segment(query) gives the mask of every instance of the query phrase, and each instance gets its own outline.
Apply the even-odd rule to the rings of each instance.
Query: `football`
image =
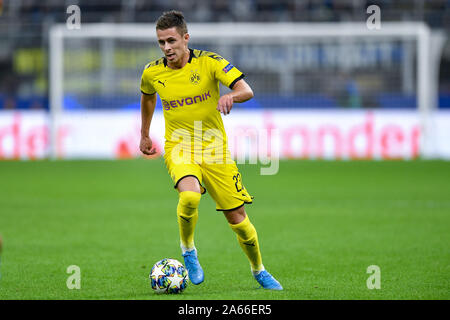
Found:
[[[152,268],[149,276],[152,289],[157,293],[165,293],[174,294],[183,292],[186,289],[188,281],[188,275],[186,270],[182,263],[175,259],[168,259],[166,258],[156,262]]]

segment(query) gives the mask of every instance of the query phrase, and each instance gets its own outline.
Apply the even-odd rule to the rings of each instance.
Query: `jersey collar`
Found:
[[[190,52],[189,56],[188,63],[191,63],[193,57],[196,57],[194,53],[193,49],[189,48],[189,52]],[[163,59],[164,66],[167,67],[167,60],[165,56]]]

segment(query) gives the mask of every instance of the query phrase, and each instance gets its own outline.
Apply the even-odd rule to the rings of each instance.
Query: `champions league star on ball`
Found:
[[[188,281],[188,275],[186,270],[184,266],[178,261],[174,259],[163,259],[155,263],[155,264],[152,268],[149,276],[152,289],[157,293],[175,293],[173,294],[182,293],[186,289]]]

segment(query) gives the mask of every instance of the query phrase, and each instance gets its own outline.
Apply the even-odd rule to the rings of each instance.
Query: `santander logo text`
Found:
[[[418,157],[422,151],[420,143],[423,133],[421,129],[419,113],[414,111],[361,110],[349,112],[334,110],[264,110],[247,111],[235,109],[230,117],[222,117],[226,129],[229,149],[234,159],[257,161],[275,159],[413,159]],[[63,113],[56,129],[55,148],[58,158],[97,158],[105,159],[139,157],[140,117],[138,112],[87,112]],[[22,111],[24,112],[2,111],[0,115],[0,159],[37,159],[49,157],[51,144],[49,113],[44,112]],[[436,131],[435,139],[436,155],[445,158],[450,158],[450,149],[448,145],[450,134],[450,115],[442,112],[434,119]],[[163,153],[164,139],[164,121],[162,112],[156,112],[150,133],[159,154]],[[192,101],[186,97],[183,103],[177,103],[177,108]],[[203,94],[203,99],[209,98]]]
[[[257,135],[261,136],[261,130],[266,131],[265,135],[268,139],[266,148],[270,156],[276,155],[280,158],[321,159],[413,159],[419,156],[420,127],[416,116],[402,118],[397,116],[392,118],[387,114],[369,111],[351,116],[337,112],[334,117],[324,113],[299,113],[295,118],[291,113],[273,112],[266,112],[262,117],[262,121],[255,125],[247,122],[237,123],[234,118],[227,127],[230,147],[233,156],[239,155],[242,149],[248,149],[250,154],[259,152],[252,147],[258,144],[247,142],[256,141]],[[273,133],[277,132],[276,139]]]
[[[37,159],[49,157],[50,145],[50,135],[47,114],[42,112],[6,112],[0,114],[0,159]],[[60,158],[64,158],[63,149],[64,141],[69,133],[68,128],[64,126],[60,126],[57,133],[56,146],[57,153]]]
[[[33,159],[45,157],[49,146],[49,134],[46,122],[34,121],[41,118],[38,116],[33,117],[32,121],[24,120],[21,113],[12,113],[6,117],[1,119],[0,126],[0,159]],[[7,123],[3,122],[7,119]]]

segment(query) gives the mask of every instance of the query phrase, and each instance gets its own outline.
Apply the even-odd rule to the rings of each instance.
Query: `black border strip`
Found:
[[[216,211],[228,211],[235,210],[245,205],[246,204],[251,204],[254,202],[248,202],[244,201],[242,204],[234,208],[230,209],[216,209]]]
[[[242,74],[232,82],[229,86],[230,89],[232,89],[236,82],[244,78],[245,76],[245,74]]]
[[[333,298],[331,292],[321,300],[290,300],[288,290],[283,296],[283,291],[266,294],[266,300],[249,300],[240,299],[214,300],[206,300],[191,287],[187,296],[181,295],[178,300],[163,297],[153,298],[154,294],[149,287],[149,291],[147,299],[135,300],[104,300],[111,299],[107,291],[103,297],[94,297],[95,300],[81,300],[82,296],[71,298],[74,300],[0,300],[0,306],[3,314],[7,314],[9,310],[14,314],[27,316],[30,309],[36,314],[49,315],[48,310],[70,310],[73,315],[80,318],[86,315],[86,310],[91,314],[98,317],[119,316],[125,318],[130,315],[130,310],[145,314],[152,309],[152,315],[168,318],[179,318],[190,319],[191,315],[186,312],[190,308],[202,307],[211,308],[211,318],[218,319],[273,319],[280,318],[287,313],[296,313],[300,310],[305,314],[315,314],[329,318],[335,318],[341,315],[345,318],[356,319],[348,314],[365,314],[369,309],[372,317],[380,319],[386,316],[387,312],[399,318],[412,318],[420,312],[435,314],[440,314],[440,308],[443,315],[448,309],[448,301],[443,297],[439,300],[324,300]],[[204,315],[192,315],[192,319],[206,318]],[[238,313],[238,310],[249,310],[251,313]],[[308,298],[307,294],[303,294],[304,299]],[[298,288],[291,288],[289,290],[294,291]],[[267,300],[270,295],[273,300]],[[183,310],[183,316],[179,312]],[[250,286],[249,291],[253,291]],[[242,309],[237,308],[242,305]]]
[[[194,53],[194,50],[190,48],[189,49],[190,53],[189,56],[188,63],[191,63],[193,57],[196,57]]]
[[[198,181],[200,185],[203,189],[203,193],[202,191],[201,194],[205,194],[207,190],[206,189],[200,182],[197,176],[190,174],[188,175],[186,175],[178,179],[174,186],[175,190],[176,189],[178,184],[183,178],[191,176],[196,178]]]
[[[141,90],[141,93],[145,95],[149,95],[150,96],[156,94],[156,92],[152,93],[153,94],[146,93]]]

